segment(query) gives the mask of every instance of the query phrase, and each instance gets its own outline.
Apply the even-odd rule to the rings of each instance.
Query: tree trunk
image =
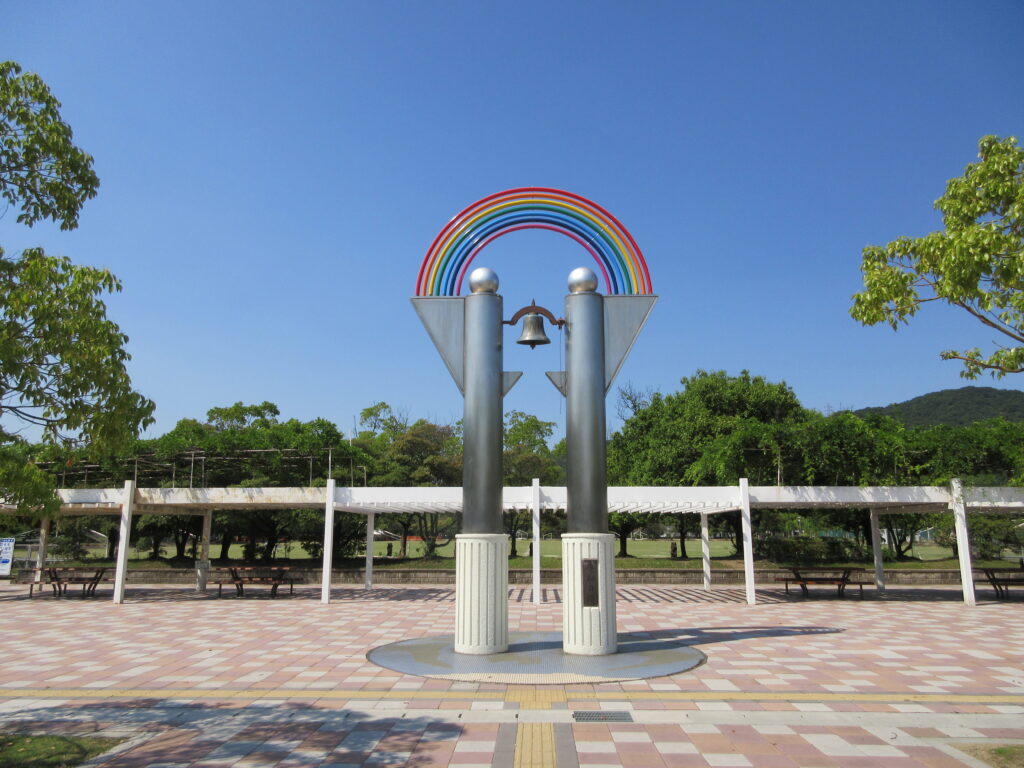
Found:
[[[229,529],[225,529],[221,534],[221,543],[220,560],[226,561],[230,559],[230,547],[233,537],[231,532]]]
[[[629,535],[625,530],[625,526],[623,526],[623,530],[619,534],[619,541],[620,545],[618,557],[628,557],[627,546]]]
[[[180,560],[185,558],[190,539],[193,541],[193,550],[195,549],[195,545],[196,537],[193,533],[194,522],[195,518],[188,517],[173,529],[173,535],[175,547],[175,557]],[[196,555],[193,551],[193,558]]]
[[[909,541],[889,523],[885,525],[888,535],[889,545],[895,555],[897,560],[906,560],[908,551],[912,548],[913,533],[912,532]]]
[[[176,527],[173,532],[173,536],[175,548],[175,558],[180,560],[184,558],[185,554],[185,550],[188,543],[189,531],[180,527]]]
[[[113,560],[115,557],[117,545],[120,533],[120,526],[109,529],[109,534],[107,540],[105,558],[107,560]]]
[[[256,538],[257,528],[255,520],[252,520],[252,515],[250,515],[250,520],[247,531],[247,536],[243,551],[243,558],[246,563],[253,563],[256,559]]]
[[[518,557],[516,532],[518,525],[519,512],[513,511],[508,514],[508,518],[510,525],[510,535],[511,547],[509,556],[512,558]]]
[[[424,548],[424,559],[432,559],[435,554],[437,546],[436,537],[436,531],[432,530],[430,513],[417,513],[420,533]]]
[[[736,552],[735,557],[740,558],[744,557],[744,550],[742,524],[741,512],[732,513],[733,541]]]
[[[264,562],[271,562],[273,558],[273,554],[279,539],[279,534],[276,526],[273,526],[267,537],[265,544],[261,553],[261,560]]]
[[[679,544],[678,559],[686,559],[686,523],[683,515],[679,515],[677,521],[679,540]]]
[[[162,542],[162,537],[155,533],[152,537],[152,542],[151,559],[159,559],[160,555],[161,548]]]

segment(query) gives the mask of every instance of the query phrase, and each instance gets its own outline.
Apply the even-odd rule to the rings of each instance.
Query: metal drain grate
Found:
[[[573,717],[576,722],[634,722],[631,713],[626,711],[573,711]]]

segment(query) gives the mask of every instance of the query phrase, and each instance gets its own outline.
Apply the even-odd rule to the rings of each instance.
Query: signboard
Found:
[[[0,577],[6,576],[10,576],[14,552],[15,538],[4,538],[0,540]]]

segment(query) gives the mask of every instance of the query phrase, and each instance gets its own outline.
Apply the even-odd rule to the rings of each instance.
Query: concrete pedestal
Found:
[[[507,595],[508,591],[508,536],[504,534],[461,534],[456,536],[456,628],[454,649],[456,653],[480,655],[506,652],[508,647]]]
[[[204,592],[207,590],[207,586],[210,569],[210,560],[200,560],[195,564],[196,568],[196,592]]]
[[[563,582],[563,649],[566,654],[587,655],[604,655],[616,653],[617,645],[614,565],[615,536],[611,534],[585,533],[562,534]]]

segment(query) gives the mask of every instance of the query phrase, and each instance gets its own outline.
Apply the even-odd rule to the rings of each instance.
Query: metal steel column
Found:
[[[969,606],[974,606],[976,602],[974,586],[968,527],[962,484],[958,477],[951,480],[952,501],[958,553],[964,602]]]
[[[465,299],[465,361],[463,434],[464,438],[463,501],[462,533],[502,534],[502,474],[503,424],[502,401],[502,299],[494,291],[470,293]]]
[[[125,584],[128,554],[130,543],[130,530],[135,491],[134,480],[125,481],[121,506],[120,529],[116,564],[113,602],[121,605],[124,601]]]
[[[603,297],[592,289],[569,293],[565,301],[566,321],[566,430],[567,452],[567,509],[569,533],[608,533],[608,526],[605,391],[605,358]]]
[[[874,578],[876,589],[879,593],[883,593],[885,589],[885,580],[884,565],[879,523],[879,511],[876,509],[870,509],[870,526],[874,566]]]
[[[327,479],[325,507],[325,520],[323,544],[321,602],[329,605],[332,578],[333,550],[334,509],[335,497],[335,478]]]
[[[507,594],[508,572],[508,537],[503,533],[502,516],[503,385],[502,300],[497,293],[499,282],[496,274],[487,268],[479,268],[470,274],[471,295],[465,296],[463,381],[464,407],[463,430],[463,516],[461,533],[456,536],[456,626],[454,647],[455,653],[476,654],[502,653],[508,649]]]
[[[565,376],[567,455],[567,532],[562,538],[563,576],[563,649],[566,654],[605,655],[617,652],[614,536],[608,532],[605,399],[606,391],[604,298],[596,292],[597,277],[590,269],[580,268],[569,274],[569,294],[566,298],[566,367]]]

